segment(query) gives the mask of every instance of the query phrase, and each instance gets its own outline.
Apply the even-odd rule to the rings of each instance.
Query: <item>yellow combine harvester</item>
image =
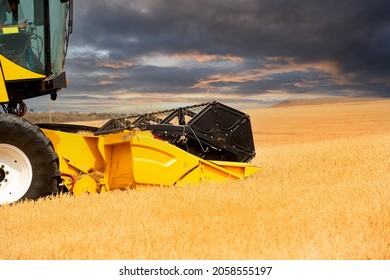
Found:
[[[72,0],[2,0],[0,8],[5,16],[0,16],[0,103],[5,111],[0,116],[0,204],[12,203],[24,199],[36,199],[50,194],[68,191],[76,195],[83,193],[96,193],[118,189],[139,187],[233,180],[244,178],[256,172],[258,168],[248,163],[255,157],[255,152],[249,116],[241,112],[220,103],[214,102],[157,112],[112,119],[100,128],[74,125],[54,124],[32,124],[22,118],[27,109],[23,100],[49,94],[54,101],[59,90],[66,87],[66,79],[63,69],[69,35],[72,30]],[[27,18],[32,22],[17,24],[23,18]]]

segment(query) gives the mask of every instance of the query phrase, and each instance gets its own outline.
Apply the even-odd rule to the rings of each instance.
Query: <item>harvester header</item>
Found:
[[[244,178],[256,172],[258,168],[248,163],[255,156],[255,152],[249,116],[239,111],[217,102],[213,102],[197,105],[150,113],[118,118],[113,118],[100,128],[74,125],[54,124],[37,124],[52,142],[55,150],[59,156],[63,190],[78,194],[86,192],[97,192],[128,188],[182,184],[186,183],[190,184],[211,181],[219,182]]]

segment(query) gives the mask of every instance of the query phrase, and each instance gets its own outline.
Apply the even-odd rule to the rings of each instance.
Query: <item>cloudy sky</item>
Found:
[[[248,104],[260,106],[273,101],[292,97],[339,96],[390,97],[390,11],[386,0],[214,0],[74,0],[74,30],[71,38],[66,68],[69,85],[50,106],[58,110],[117,112],[141,111],[179,104],[192,104],[212,100],[217,100],[231,104]],[[41,105],[47,106],[47,96],[29,107]]]

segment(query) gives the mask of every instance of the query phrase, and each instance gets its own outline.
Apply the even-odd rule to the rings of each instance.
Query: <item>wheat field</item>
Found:
[[[0,259],[80,259],[195,260],[302,259],[307,260],[316,259],[390,259],[390,100],[377,100],[361,101],[352,100],[345,102],[321,103],[278,107],[250,110],[257,155],[253,162],[262,168],[260,172],[245,180],[222,184],[211,183],[178,187],[159,187],[146,189],[130,190],[74,197],[66,195],[0,207]]]

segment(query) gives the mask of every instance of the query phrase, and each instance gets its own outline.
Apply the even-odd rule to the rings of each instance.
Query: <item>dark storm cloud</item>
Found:
[[[211,89],[227,93],[250,94],[272,91],[285,91],[290,93],[325,92],[332,94],[355,91],[378,96],[389,96],[390,78],[390,12],[387,1],[349,0],[299,0],[291,1],[275,0],[271,1],[251,0],[132,0],[75,0],[74,19],[75,24],[70,45],[70,56],[66,66],[71,80],[74,80],[73,90],[100,92],[104,90],[111,92],[122,90],[144,93],[196,93]],[[193,54],[216,56],[188,65],[165,65],[161,63],[145,63],[145,57],[153,58],[156,54],[170,56]],[[223,63],[224,56],[232,56],[226,59],[237,62],[226,67]],[[280,69],[272,72],[270,64]]]
[[[383,71],[389,71],[390,51],[390,12],[388,8],[388,1],[378,0],[374,2],[365,0],[338,0],[323,1],[313,0],[287,1],[283,0],[263,1],[254,0],[242,1],[197,0],[135,1],[84,1],[76,2],[75,20],[80,22],[74,36],[83,44],[95,44],[108,49],[117,50],[112,52],[113,56],[148,53],[153,51],[178,52],[194,49],[207,53],[222,54],[229,53],[240,56],[292,56],[305,60],[334,59],[340,62],[345,70],[364,69],[368,66]],[[78,11],[79,5],[84,7]]]

